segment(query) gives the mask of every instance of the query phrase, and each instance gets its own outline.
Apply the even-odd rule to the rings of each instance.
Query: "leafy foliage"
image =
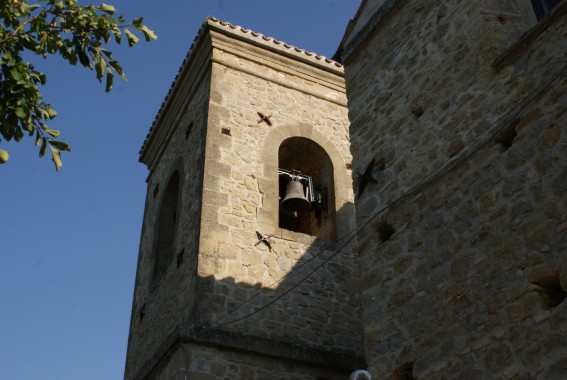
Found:
[[[135,45],[139,40],[138,33],[148,42],[158,37],[143,24],[143,18],[134,19],[130,24],[121,16],[114,18],[115,8],[108,4],[81,6],[77,0],[37,0],[38,4],[31,4],[25,0],[0,0],[0,136],[7,141],[20,141],[25,135],[34,136],[40,157],[45,156],[48,146],[57,171],[61,166],[60,151],[70,151],[70,146],[66,143],[58,140],[60,132],[49,128],[46,123],[57,115],[51,106],[43,101],[38,86],[46,83],[46,76],[21,58],[24,52],[30,52],[45,57],[58,54],[72,65],[80,64],[94,71],[98,80],[104,82],[107,93],[112,89],[115,74],[127,81],[120,63],[112,57],[112,52],[104,48],[112,41],[120,44],[124,35],[129,46]],[[7,151],[0,149],[0,163],[5,163],[9,156]]]

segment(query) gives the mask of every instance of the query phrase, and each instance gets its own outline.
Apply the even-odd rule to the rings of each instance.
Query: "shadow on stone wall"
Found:
[[[232,259],[218,258],[220,264],[232,265],[239,262],[247,275],[221,278],[197,276],[194,307],[187,321],[182,321],[149,363],[155,363],[172,354],[172,348],[184,343],[194,343],[246,351],[263,355],[303,361],[339,371],[343,375],[365,366],[363,357],[362,334],[358,304],[358,286],[353,253],[355,238],[345,244],[350,235],[337,243],[299,234],[298,239],[310,244],[273,237],[272,251],[264,244],[253,245],[258,241],[255,233],[250,233],[250,239],[244,244],[238,244],[233,247],[239,253]],[[352,213],[353,204],[349,203],[337,213]],[[140,373],[148,373],[151,369],[147,368]]]
[[[357,287],[352,250],[353,243],[333,242],[298,234],[304,240],[312,240],[308,246],[295,241],[273,238],[272,251],[264,244],[253,245],[258,241],[255,235],[250,236],[249,246],[240,251],[240,262],[247,272],[245,281],[230,277],[219,279],[213,276],[199,277],[196,286],[196,304],[189,325],[202,326],[317,348],[326,351],[340,352],[355,356],[362,354],[360,319],[357,304]],[[344,208],[350,209],[351,203]]]

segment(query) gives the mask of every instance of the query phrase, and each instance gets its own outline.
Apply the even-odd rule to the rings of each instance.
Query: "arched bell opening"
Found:
[[[280,146],[278,152],[279,196],[279,227],[285,229],[318,237],[329,240],[336,240],[335,202],[333,167],[330,157],[323,148],[313,141],[303,137],[292,137],[283,141]]]
[[[168,183],[162,198],[158,219],[157,233],[155,245],[155,259],[153,275],[154,283],[164,274],[174,255],[178,215],[179,193],[180,178],[179,171],[176,170],[171,176]]]

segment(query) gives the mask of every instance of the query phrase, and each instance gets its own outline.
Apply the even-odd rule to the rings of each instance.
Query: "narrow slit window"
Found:
[[[176,230],[177,231],[179,187],[179,172],[175,171],[171,176],[162,198],[158,219],[157,235],[156,239],[155,254],[154,280],[161,278],[165,272],[174,255]]]

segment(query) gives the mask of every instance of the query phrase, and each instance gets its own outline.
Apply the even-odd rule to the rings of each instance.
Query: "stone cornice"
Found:
[[[193,329],[187,326],[180,325],[177,329],[168,336],[153,356],[136,375],[134,379],[150,379],[159,369],[158,365],[165,358],[173,354],[182,343],[189,343],[220,348],[273,358],[300,362],[325,368],[349,372],[361,368],[367,368],[364,358],[348,353],[327,351],[286,342],[218,329],[214,329],[201,333],[195,333]]]
[[[172,113],[177,116],[171,109],[172,100],[184,85],[181,83],[187,83],[192,86],[191,89],[196,89],[204,75],[204,69],[209,69],[212,56],[211,45],[211,31],[215,31],[226,36],[232,41],[243,41],[250,52],[257,52],[247,57],[258,56],[258,51],[268,52],[273,57],[279,56],[280,62],[285,57],[296,62],[296,64],[302,63],[304,67],[311,67],[311,76],[319,78],[319,83],[326,83],[331,89],[338,85],[344,89],[344,84],[339,85],[337,79],[331,79],[335,75],[339,78],[343,77],[343,68],[341,64],[325,57],[296,47],[275,39],[219,20],[213,17],[208,17],[203,23],[170,89],[161,106],[140,150],[140,162],[145,163],[151,171],[154,164],[160,155],[172,133],[175,122],[168,124],[166,115]],[[327,94],[321,98],[340,104],[347,102],[333,100],[333,96]],[[309,70],[303,72],[303,75],[309,75]],[[316,70],[318,75],[313,76]],[[161,128],[166,130],[158,132]],[[182,102],[177,104],[186,104]]]
[[[352,371],[358,368],[365,368],[366,366],[363,358],[357,357],[350,353],[334,352],[307,347],[302,345],[253,336],[240,333],[217,329],[212,329],[200,334],[196,334],[190,329],[185,329],[181,328],[179,331],[182,339],[185,342],[222,347],[229,349],[248,352],[280,359],[285,359],[303,362],[313,365],[318,365],[328,368],[347,371]]]
[[[269,81],[276,83],[281,86],[293,89],[345,107],[347,106],[342,68],[334,67],[329,70],[328,68],[303,59],[297,60],[295,56],[284,54],[274,49],[266,50],[263,45],[251,44],[246,40],[240,38],[236,40],[232,36],[212,30],[211,34],[213,47],[213,54],[212,61],[238,71]],[[273,70],[254,70],[252,65],[241,65],[229,58],[236,57]],[[290,75],[319,86],[303,86],[296,81],[289,80]],[[228,54],[221,54],[220,51]]]
[[[263,35],[230,23],[224,22],[213,17],[208,17],[203,24],[210,28],[224,33],[231,34],[233,38],[244,40],[251,44],[262,46],[263,49],[280,52],[280,54],[289,56],[296,60],[308,62],[324,70],[335,71],[338,73],[342,72],[342,64],[327,58],[294,46],[273,38],[269,37]]]

